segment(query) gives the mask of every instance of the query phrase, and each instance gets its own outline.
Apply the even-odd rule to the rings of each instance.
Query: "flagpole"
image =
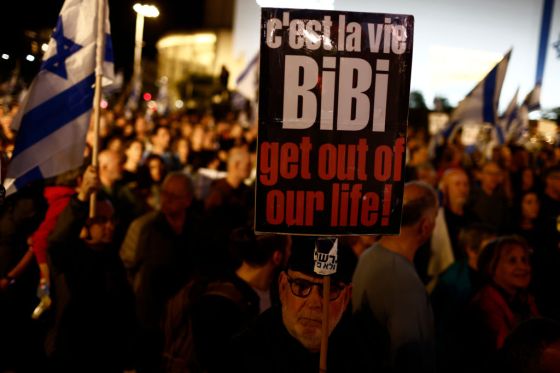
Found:
[[[98,165],[99,141],[100,115],[100,108],[102,88],[103,68],[105,53],[105,13],[106,9],[105,4],[105,0],[97,0],[97,31],[96,54],[96,62],[95,75],[96,75],[93,107],[94,129],[94,136],[92,154],[92,165],[97,171]],[[90,217],[95,217],[96,201],[96,193],[92,193],[90,200]]]

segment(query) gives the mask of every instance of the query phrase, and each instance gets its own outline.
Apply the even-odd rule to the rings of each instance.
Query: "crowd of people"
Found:
[[[315,237],[253,233],[257,128],[231,113],[219,117],[194,111],[127,117],[121,108],[115,107],[102,112],[98,166],[90,166],[94,132],[88,132],[83,166],[53,178],[33,183],[5,199],[0,206],[0,372],[308,372],[319,370],[323,307],[323,280],[313,269]],[[329,292],[328,372],[469,372],[502,371],[517,372],[557,372],[560,366],[560,246],[560,154],[557,147],[543,143],[498,145],[488,154],[464,147],[457,137],[431,148],[429,135],[411,123],[409,127],[401,232],[398,236],[340,236],[338,272],[332,276]],[[0,147],[4,165],[10,158],[16,134],[9,127],[18,108],[0,108]],[[96,194],[95,214],[90,214],[91,194]]]

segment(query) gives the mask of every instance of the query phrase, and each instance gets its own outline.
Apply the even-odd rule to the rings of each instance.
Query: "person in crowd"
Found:
[[[370,356],[374,359],[381,359],[385,368],[397,372],[433,372],[435,368],[435,347],[433,315],[428,295],[413,265],[413,259],[417,249],[431,237],[437,213],[437,196],[435,190],[425,183],[414,181],[406,183],[404,188],[401,233],[396,236],[384,236],[360,257],[353,279],[353,293],[352,298],[353,312]]]
[[[195,169],[190,166],[188,172],[193,182],[194,191],[196,199],[203,204],[210,192],[211,186],[216,180],[222,179],[227,176],[227,172],[219,169],[220,160],[219,160],[217,152],[205,152],[200,157],[199,164],[199,168]]]
[[[251,168],[250,154],[246,147],[235,147],[230,150],[228,157],[227,177],[213,181],[204,203],[205,211],[208,227],[212,227],[207,241],[209,248],[205,250],[207,254],[212,256],[207,259],[214,265],[209,270],[214,270],[218,273],[224,269],[228,269],[229,260],[227,250],[223,249],[227,247],[227,238],[233,229],[252,222],[253,216],[252,212],[254,203],[253,188],[244,184],[244,180],[250,176]]]
[[[198,267],[200,218],[198,212],[192,208],[193,193],[191,183],[187,175],[177,172],[172,172],[166,176],[162,186],[161,197],[161,209],[143,222],[142,229],[135,229],[131,226],[121,249],[121,257],[125,259],[126,266],[133,283],[136,297],[136,308],[140,329],[140,361],[139,372],[150,372],[159,367],[163,340],[160,323],[167,301],[191,279]]]
[[[123,153],[124,151],[124,138],[119,134],[115,134],[107,138],[107,144],[104,148],[108,150],[114,151],[118,153]]]
[[[492,227],[500,234],[508,233],[511,228],[511,205],[503,189],[502,183],[504,179],[503,170],[496,162],[488,161],[481,166],[479,177],[480,185],[472,190],[467,205],[467,210],[480,222],[488,225]]]
[[[124,147],[124,153],[126,158],[125,162],[123,166],[123,174],[122,178],[124,183],[138,182],[138,174],[141,163],[144,150],[144,144],[140,140],[134,139],[127,142]]]
[[[351,249],[354,254],[356,259],[356,264],[359,257],[370,247],[375,243],[379,236],[365,235],[359,236],[344,236],[340,238],[340,244],[346,245]]]
[[[544,182],[544,191],[540,198],[540,210],[537,225],[543,232],[543,245],[542,250],[536,250],[535,267],[535,294],[539,308],[542,311],[543,315],[554,319],[560,321],[560,297],[557,296],[557,287],[560,282],[560,235],[560,164],[546,169],[543,176]]]
[[[522,321],[539,316],[539,312],[532,296],[529,292],[529,287],[531,280],[530,247],[521,238],[514,236],[502,236],[490,242],[479,255],[478,266],[480,273],[484,276],[486,284],[475,294],[469,306],[466,319],[466,336],[465,340],[467,349],[465,353],[464,366],[469,368],[473,371],[493,371],[497,358],[497,351],[502,348],[506,337]]]
[[[441,157],[438,163],[437,168],[438,179],[440,179],[447,170],[451,168],[460,168],[462,165],[465,149],[461,142],[456,140],[460,138],[460,133],[456,133],[454,141],[450,142],[443,148],[442,152]]]
[[[440,190],[442,198],[442,206],[439,208],[433,234],[429,242],[430,249],[430,253],[427,270],[427,274],[431,282],[428,288],[431,291],[437,280],[437,276],[454,262],[463,258],[465,253],[460,249],[458,242],[460,230],[468,225],[474,220],[465,209],[469,194],[470,188],[469,178],[465,170],[460,168],[453,168],[447,170],[443,175],[440,185]]]
[[[161,190],[162,184],[168,171],[164,161],[158,154],[150,154],[146,159],[144,164],[141,167],[139,173],[139,185],[140,193],[143,197],[144,201],[148,205],[150,209],[159,209],[160,204]]]
[[[189,146],[190,146],[188,139],[184,137],[180,137],[175,139],[172,145],[173,152],[179,163],[179,168],[183,170],[188,166],[188,158],[190,150]]]
[[[147,159],[149,155],[154,154],[160,156],[164,163],[167,170],[170,171],[175,171],[180,169],[180,163],[178,158],[171,150],[171,131],[169,127],[161,125],[157,125],[154,129],[150,138],[150,146],[146,150],[143,158]]]
[[[140,114],[138,114],[135,119],[134,122],[134,130],[135,138],[141,141],[146,145],[148,144],[151,124],[146,119],[144,115]]]
[[[499,371],[513,373],[557,373],[560,366],[560,324],[554,320],[543,318],[535,318],[523,322],[516,327],[506,339],[500,354],[498,367]]]
[[[216,149],[208,149],[205,145],[205,141],[207,130],[202,124],[198,123],[192,127],[192,132],[189,139],[190,141],[190,150],[188,160],[188,164],[195,170],[201,167],[205,162],[205,153],[208,151],[216,151]]]
[[[33,325],[31,318],[32,313],[37,303],[36,291],[39,280],[39,271],[34,262],[34,255],[30,247],[28,238],[37,228],[43,219],[47,206],[39,185],[30,185],[7,197],[0,205],[0,372],[7,371],[34,371],[39,370],[42,362],[42,350],[37,325]]]
[[[212,184],[209,193],[205,200],[205,209],[209,212],[218,211],[223,212],[227,211],[232,214],[231,219],[237,219],[241,218],[241,221],[245,221],[247,217],[247,212],[251,206],[251,190],[244,184],[244,180],[248,178],[252,169],[250,155],[246,147],[242,146],[232,148],[228,155],[228,162],[227,173],[225,178],[217,180]]]
[[[122,177],[123,169],[122,156],[118,152],[110,150],[104,150],[99,153],[98,159],[99,169],[99,177],[101,185],[101,190],[110,198],[116,198],[120,184],[119,183]]]
[[[497,145],[499,144],[493,146],[490,157],[490,161],[492,161],[499,165],[502,171],[502,177],[501,186],[504,193],[506,197],[509,201],[512,201],[514,197],[514,189],[512,185],[512,174],[511,170],[513,166],[512,157],[511,151],[509,147],[505,145]]]
[[[525,167],[516,173],[512,175],[512,185],[514,193],[515,202],[518,202],[522,194],[531,191],[540,190],[541,188],[533,169],[529,167]]]
[[[251,226],[235,229],[230,237],[230,249],[235,252],[234,257],[239,258],[241,263],[235,272],[212,280],[202,279],[194,280],[187,285],[168,302],[164,323],[165,342],[164,355],[164,364],[166,372],[184,371],[197,365],[202,372],[221,372],[227,370],[228,360],[216,359],[216,356],[225,356],[231,338],[251,325],[258,315],[272,306],[270,288],[279,268],[283,268],[289,256],[290,237],[270,234],[255,236]]]
[[[49,247],[48,252],[52,274],[54,309],[54,322],[47,338],[46,344],[52,370],[58,372],[121,372],[134,367],[133,354],[134,322],[133,295],[126,279],[125,271],[113,241],[114,225],[114,210],[110,201],[98,195],[94,217],[88,218],[90,195],[101,186],[98,174],[93,166],[89,166],[85,172],[77,195],[73,197],[58,219],[54,230],[49,239]]]
[[[519,197],[519,201],[515,207],[515,219],[514,232],[524,238],[531,247],[536,255],[538,256],[537,251],[543,250],[544,244],[544,233],[538,223],[538,219],[540,208],[539,194],[532,190],[523,191]]]
[[[259,316],[253,326],[233,339],[230,350],[229,360],[231,364],[227,371],[252,372],[311,372],[319,370],[321,341],[323,334],[322,324],[323,306],[323,276],[314,273],[314,261],[315,237],[292,237],[292,250],[286,270],[280,273],[278,282],[280,305],[271,308]],[[337,272],[331,275],[329,297],[328,326],[328,345],[327,368],[328,372],[360,372],[367,371],[363,365],[361,347],[357,342],[346,310],[351,298],[351,282],[353,269],[348,258],[354,254],[339,247]]]
[[[51,300],[49,295],[50,283],[50,273],[47,259],[48,237],[55,227],[58,217],[68,204],[75,193],[77,187],[81,182],[81,178],[84,170],[83,166],[66,172],[54,178],[51,185],[46,185],[43,190],[43,194],[48,206],[44,219],[36,230],[31,236],[29,242],[35,256],[41,275],[38,294],[41,294],[40,304],[34,311],[33,318],[38,318],[44,311],[50,307]]]
[[[417,180],[426,182],[430,185],[435,188],[437,185],[437,173],[433,165],[429,162],[423,162],[415,166],[414,171]]]
[[[465,349],[462,338],[465,315],[465,311],[472,297],[482,286],[482,277],[478,270],[478,258],[485,245],[496,237],[494,231],[489,227],[479,223],[474,223],[460,230],[458,245],[465,253],[462,258],[456,261],[440,274],[436,286],[431,294],[431,298],[434,315],[438,356],[438,371],[445,372],[454,372],[461,359]]]
[[[115,242],[119,245],[122,241],[129,225],[135,218],[146,211],[146,207],[139,199],[132,185],[125,184],[122,179],[123,175],[123,154],[107,149],[100,152],[98,157],[99,179],[101,184],[100,189],[98,194],[110,200],[114,207],[116,215],[116,225],[114,237]]]

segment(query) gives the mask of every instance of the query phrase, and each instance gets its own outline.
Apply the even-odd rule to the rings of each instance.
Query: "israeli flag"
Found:
[[[498,121],[497,112],[501,91],[511,54],[511,49],[473,89],[459,104],[452,114],[448,125],[443,131],[443,135],[446,139],[457,129],[459,124],[467,122],[472,122],[481,124],[488,123],[495,125]],[[498,126],[496,125],[498,140],[503,143],[504,138]]]
[[[113,56],[107,4],[106,0],[66,0],[59,15],[57,24],[53,31],[40,71],[33,81],[20,110],[14,119],[12,129],[17,132],[14,150],[4,185],[9,195],[32,181],[55,176],[66,171],[80,166],[83,162],[86,135],[89,127],[94,95],[96,48],[97,50],[97,1],[103,1],[105,8],[105,61],[102,67],[105,85],[114,79],[113,64]]]
[[[518,97],[519,89],[518,87],[515,93],[508,105],[502,116],[501,116],[498,124],[507,141],[512,138],[512,131],[516,124],[518,120],[519,112]]]
[[[537,83],[533,89],[528,93],[521,106],[525,106],[529,112],[535,111],[540,109],[541,107],[540,101],[541,89],[541,84]]]
[[[516,140],[520,139],[529,128],[529,113],[541,109],[540,101],[540,97],[541,85],[537,83],[534,88],[527,94],[524,100],[516,112],[516,116],[511,125],[509,129],[508,134],[512,139]]]

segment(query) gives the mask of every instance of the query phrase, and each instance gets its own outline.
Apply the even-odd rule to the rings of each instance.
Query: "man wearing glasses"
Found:
[[[293,237],[292,252],[286,270],[279,274],[279,291],[280,305],[269,310],[260,316],[253,327],[235,339],[233,344],[231,360],[233,367],[232,371],[257,372],[315,372],[319,370],[319,356],[322,335],[323,291],[323,278],[314,272],[314,258],[315,238],[305,237]],[[327,365],[329,372],[364,371],[359,368],[358,348],[346,310],[351,297],[351,279],[355,263],[355,259],[349,247],[339,247],[337,273],[331,276],[328,325],[329,335],[328,360]]]

